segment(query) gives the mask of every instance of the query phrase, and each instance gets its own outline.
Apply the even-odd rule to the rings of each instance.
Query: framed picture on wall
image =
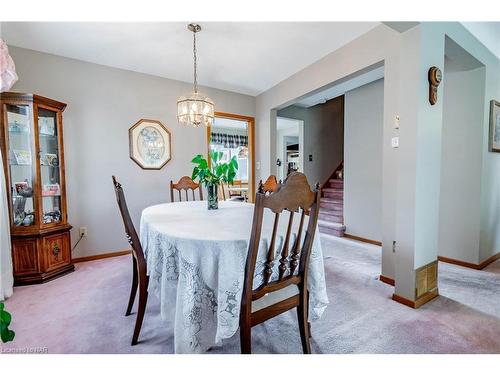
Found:
[[[130,158],[139,165],[142,169],[159,170],[171,160],[171,133],[162,123],[156,120],[150,120],[142,119],[129,129],[129,140]]]
[[[491,99],[490,106],[490,129],[489,146],[491,152],[500,152],[500,102]]]

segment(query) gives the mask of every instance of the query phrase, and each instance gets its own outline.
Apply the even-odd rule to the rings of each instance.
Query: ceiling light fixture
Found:
[[[196,39],[196,33],[201,32],[201,26],[197,24],[189,24],[188,28],[193,34],[193,49],[194,71],[194,92],[189,95],[180,97],[177,101],[177,108],[178,112],[177,117],[179,122],[184,125],[191,125],[198,128],[201,125],[212,126],[214,121],[214,102],[209,98],[202,95],[198,92],[197,75],[197,62]]]

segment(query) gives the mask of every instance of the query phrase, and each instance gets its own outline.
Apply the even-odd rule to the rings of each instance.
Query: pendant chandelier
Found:
[[[198,128],[201,125],[212,126],[214,121],[214,102],[209,98],[202,95],[198,92],[197,77],[197,62],[196,39],[196,33],[201,32],[201,26],[197,24],[189,24],[188,28],[193,34],[193,49],[194,71],[194,92],[186,96],[180,97],[177,101],[177,108],[178,112],[177,117],[179,122],[184,125],[191,125]]]

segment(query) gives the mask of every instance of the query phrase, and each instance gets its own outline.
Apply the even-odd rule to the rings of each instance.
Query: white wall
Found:
[[[384,93],[384,83],[382,79],[345,93],[344,153],[344,220],[346,227],[346,233],[368,239],[378,241],[382,241],[382,164]]]
[[[193,90],[190,84],[103,66],[13,47],[8,47],[16,64],[19,80],[11,91],[32,92],[68,103],[67,109],[63,112],[69,223],[73,224],[72,243],[78,238],[78,226],[88,227],[88,237],[81,241],[73,255],[77,257],[120,250],[128,248],[117,207],[110,175],[116,175],[123,184],[132,218],[138,227],[142,208],[169,200],[169,182],[192,172],[190,161],[195,154],[206,154],[206,132],[204,128],[185,128],[178,124],[176,118],[176,101],[179,96]],[[158,119],[172,131],[172,159],[161,171],[144,171],[129,158],[128,139],[128,129],[141,118]],[[216,89],[203,88],[204,92],[214,100],[218,111],[254,116],[255,98]]]
[[[467,71],[447,72],[445,63],[443,87],[443,122],[441,183],[439,255],[476,264],[479,263],[480,192],[481,174],[481,169],[477,167],[481,164],[481,159],[485,74],[484,68]]]
[[[469,32],[463,26],[456,23],[439,23],[434,26],[445,34],[482,64],[485,68],[485,86],[482,107],[483,115],[481,125],[482,138],[481,143],[481,160],[474,168],[481,171],[480,184],[480,214],[479,237],[479,263],[498,253],[500,249],[500,154],[489,152],[488,146],[489,130],[489,106],[490,100],[500,98],[500,60],[488,50]]]

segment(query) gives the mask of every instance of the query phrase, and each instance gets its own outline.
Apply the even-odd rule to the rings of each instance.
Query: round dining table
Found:
[[[201,353],[214,346],[222,344],[222,340],[233,336],[238,330],[241,299],[247,253],[253,217],[254,205],[250,203],[230,201],[219,202],[219,210],[207,210],[207,201],[192,201],[160,204],[144,209],[141,216],[140,239],[146,259],[149,278],[148,292],[159,297],[161,318],[174,324],[174,345],[176,353]],[[316,231],[310,260],[308,283],[310,321],[320,318],[328,303],[322,252],[318,231]],[[258,285],[271,235],[274,214],[265,212],[254,283]],[[281,251],[288,219],[283,218],[280,222],[275,251]]]

